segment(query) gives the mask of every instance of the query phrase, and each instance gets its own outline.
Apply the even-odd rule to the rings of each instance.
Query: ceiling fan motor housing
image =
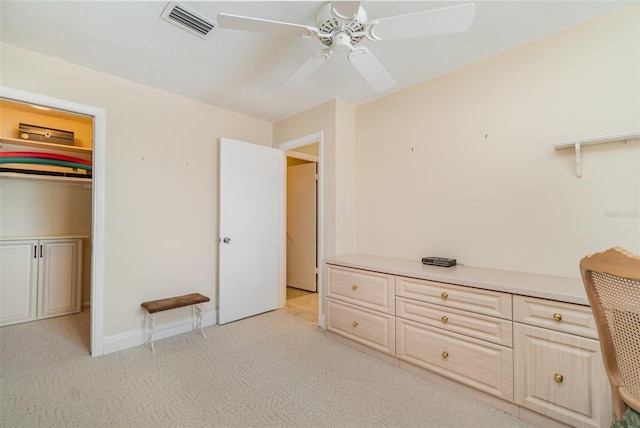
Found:
[[[331,3],[327,3],[321,9],[316,18],[316,27],[323,33],[332,35],[331,38],[320,37],[318,38],[322,43],[335,49],[339,52],[351,49],[344,43],[348,41],[351,46],[356,45],[363,37],[362,35],[354,36],[351,34],[364,31],[367,20],[367,15],[364,9],[360,6],[354,20],[345,23],[338,20],[331,12]],[[338,33],[344,33],[344,37]],[[345,36],[348,37],[349,40],[345,40]],[[336,46],[336,40],[338,43]]]

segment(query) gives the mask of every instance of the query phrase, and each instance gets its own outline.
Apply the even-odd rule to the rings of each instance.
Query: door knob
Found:
[[[222,243],[227,243],[227,244],[231,242],[231,239],[228,237],[224,237],[222,241],[224,242]]]

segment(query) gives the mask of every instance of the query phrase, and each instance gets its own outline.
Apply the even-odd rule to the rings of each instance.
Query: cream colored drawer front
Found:
[[[398,358],[416,365],[511,402],[513,398],[513,356],[512,349],[423,325],[399,318],[396,320],[398,342],[396,351]]]
[[[327,283],[327,296],[333,298],[371,309],[388,313],[389,314],[394,314],[395,308],[395,299],[394,276],[392,275],[347,268],[335,266],[327,265],[326,273]]]
[[[515,403],[573,426],[586,426],[590,427],[609,426],[611,411],[610,391],[601,358],[599,341],[515,323],[514,328],[515,386],[514,384]]]
[[[327,330],[343,336],[377,350],[391,355],[395,355],[395,317],[390,315],[357,307],[352,305],[331,299],[328,299],[327,312]]]
[[[411,320],[439,328],[499,344],[508,347],[512,347],[512,322],[498,318],[463,311],[404,298],[396,297],[396,316]]]
[[[514,321],[587,337],[598,339],[597,329],[593,315],[590,307],[568,303],[553,301],[537,298],[514,295]]]
[[[479,289],[468,287],[398,276],[396,280],[396,295],[426,302],[477,313],[507,319],[512,319],[511,294]]]

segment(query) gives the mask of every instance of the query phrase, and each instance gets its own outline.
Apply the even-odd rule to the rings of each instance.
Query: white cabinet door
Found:
[[[72,313],[79,312],[81,308],[80,294],[81,262],[81,250],[82,242],[78,239],[42,240],[38,249],[39,263],[39,293],[38,318],[47,318]]]
[[[21,240],[17,241],[0,241],[0,326],[24,322],[36,319],[37,271],[38,267],[37,240]]]
[[[611,418],[610,390],[602,362],[599,344],[596,340],[515,323],[514,326],[515,400],[517,404],[576,427],[597,427],[608,426]]]

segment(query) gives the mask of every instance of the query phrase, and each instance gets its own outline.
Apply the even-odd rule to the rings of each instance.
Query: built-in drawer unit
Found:
[[[512,316],[511,294],[461,286],[451,284],[398,276],[396,280],[396,294],[399,296],[421,301],[476,313],[510,320]]]
[[[441,306],[401,297],[396,297],[396,316],[445,330],[481,339],[508,347],[512,347],[512,322],[507,320]]]
[[[391,355],[395,355],[395,316],[367,309],[332,299],[329,299],[327,306],[327,330],[343,336],[377,350]]]
[[[599,342],[595,340],[541,328],[514,323],[514,366],[516,374],[514,384],[515,403],[575,427],[595,427],[608,426],[611,419],[610,390],[601,357]]]
[[[328,266],[326,271],[327,281],[327,297],[354,304],[363,307],[390,314],[394,314],[395,310],[395,299],[394,276],[380,273],[333,266]]]
[[[421,263],[360,255],[344,256],[344,260],[357,260],[358,269],[348,262],[343,266],[329,263],[325,264],[327,299],[327,330],[392,356],[400,366],[447,384],[453,381],[473,395],[537,426],[551,425],[555,422],[577,427],[600,427],[609,425],[611,416],[611,391],[603,366],[595,321],[581,283],[558,277],[463,267],[452,268],[425,267]],[[567,295],[552,292],[556,288]]]
[[[513,396],[512,312],[511,294],[400,276],[396,276],[396,335],[397,339],[396,352],[399,359],[468,385],[487,393],[511,401]]]
[[[591,338],[598,339],[596,324],[590,307],[575,304],[560,302],[525,296],[514,295],[513,299],[514,311],[514,321],[522,323]]]
[[[397,347],[396,351],[398,358],[493,395],[509,401],[513,400],[513,360],[512,349],[470,337],[442,330],[397,317]]]

